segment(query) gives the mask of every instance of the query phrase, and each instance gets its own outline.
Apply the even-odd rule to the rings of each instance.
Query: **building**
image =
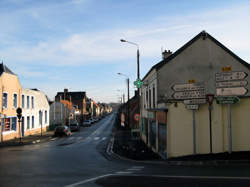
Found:
[[[166,51],[163,56],[163,60],[153,66],[143,79],[141,103],[141,137],[147,145],[164,158],[168,158],[189,155],[227,152],[236,151],[250,151],[250,137],[248,133],[250,129],[248,122],[250,119],[248,112],[250,108],[250,92],[246,92],[250,87],[248,83],[250,81],[249,72],[250,65],[240,58],[204,30],[175,52]],[[229,95],[235,98],[240,98],[240,102],[231,105],[221,104],[220,99],[230,99]]]
[[[50,125],[54,127],[55,126],[64,124],[64,120],[68,120],[69,115],[70,111],[67,105],[65,106],[63,103],[54,101],[54,102],[51,103],[50,108]]]
[[[47,130],[48,126],[49,126],[50,116],[49,117],[50,109],[49,104],[46,95],[42,92],[36,89],[28,89],[22,88],[21,102],[22,114],[21,132],[22,136],[24,136],[41,133]]]
[[[0,90],[1,96],[0,103],[1,109],[0,107],[1,118],[0,139],[0,141],[3,141],[15,138],[17,138],[20,136],[20,132],[16,115],[16,110],[19,106],[20,108],[21,94],[21,86],[17,75],[12,72],[7,66],[2,63],[0,65]]]
[[[86,117],[87,113],[87,108],[86,104],[87,100],[86,92],[69,92],[68,89],[64,89],[64,92],[58,92],[56,96],[55,97],[55,101],[65,103],[63,104],[70,103],[71,106],[69,107],[71,111],[71,108],[73,108],[77,109],[77,115],[78,113],[76,120],[78,120],[81,124]]]

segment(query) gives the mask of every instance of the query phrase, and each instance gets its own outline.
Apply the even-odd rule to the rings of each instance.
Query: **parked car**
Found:
[[[80,126],[78,122],[74,122],[70,123],[70,130],[73,131],[79,131],[80,130]]]
[[[91,124],[95,123],[95,120],[92,118],[88,119],[91,121]]]
[[[81,125],[86,126],[91,126],[92,122],[91,120],[84,120],[83,124]]]
[[[54,131],[54,136],[70,136],[72,134],[70,130],[67,126],[57,126]]]

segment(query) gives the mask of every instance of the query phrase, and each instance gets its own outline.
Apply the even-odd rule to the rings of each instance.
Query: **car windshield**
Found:
[[[0,0],[0,187],[18,186],[75,187],[87,186],[110,187],[127,187],[218,186],[250,186],[250,0]]]

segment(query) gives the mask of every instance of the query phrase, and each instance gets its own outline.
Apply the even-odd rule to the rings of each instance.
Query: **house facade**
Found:
[[[16,115],[16,110],[19,106],[20,108],[21,92],[21,86],[17,75],[12,72],[7,66],[2,63],[1,65],[0,63],[0,91],[1,95],[0,104],[1,108],[0,109],[1,116],[0,141],[3,141],[15,138],[17,138],[20,136],[20,132]]]
[[[68,120],[69,115],[70,111],[68,107],[64,104],[60,102],[55,102],[57,101],[53,102],[50,106],[50,125],[59,125],[64,124],[64,120]]]
[[[22,116],[21,128],[22,130],[22,136],[25,136],[40,133],[46,131],[49,125],[50,119],[50,109],[48,101],[46,95],[42,92],[36,89],[28,89],[22,88],[21,100]]]
[[[189,155],[238,151],[250,151],[250,138],[247,133],[250,129],[248,123],[250,119],[248,112],[250,108],[249,89],[249,64],[241,59],[205,31],[203,31],[196,36],[182,47],[151,68],[143,80],[144,84],[142,88],[141,111],[141,136],[144,142],[163,157],[168,158]],[[229,97],[240,98],[240,102],[233,104],[223,104],[218,100]],[[155,95],[156,105],[151,103],[155,101],[152,95],[152,85],[156,87]],[[208,103],[208,97],[212,98]]]

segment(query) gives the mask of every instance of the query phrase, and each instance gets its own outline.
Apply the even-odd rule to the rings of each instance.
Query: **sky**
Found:
[[[161,51],[166,49],[174,52],[203,30],[206,31],[244,60],[250,63],[250,0],[211,0],[207,1],[193,0],[76,0],[0,0],[0,21],[1,25],[0,38],[0,60],[18,75],[23,88],[38,88],[46,94],[53,101],[56,93],[68,87],[69,91],[87,91],[87,96],[98,102],[118,102],[121,95],[126,94],[126,76],[130,79],[130,95],[133,96],[135,88],[133,84],[137,76],[136,46],[120,42],[122,38],[138,44],[140,52],[140,69],[141,79],[148,72],[153,65],[162,60]],[[122,77],[116,73],[121,73],[127,75]]]

